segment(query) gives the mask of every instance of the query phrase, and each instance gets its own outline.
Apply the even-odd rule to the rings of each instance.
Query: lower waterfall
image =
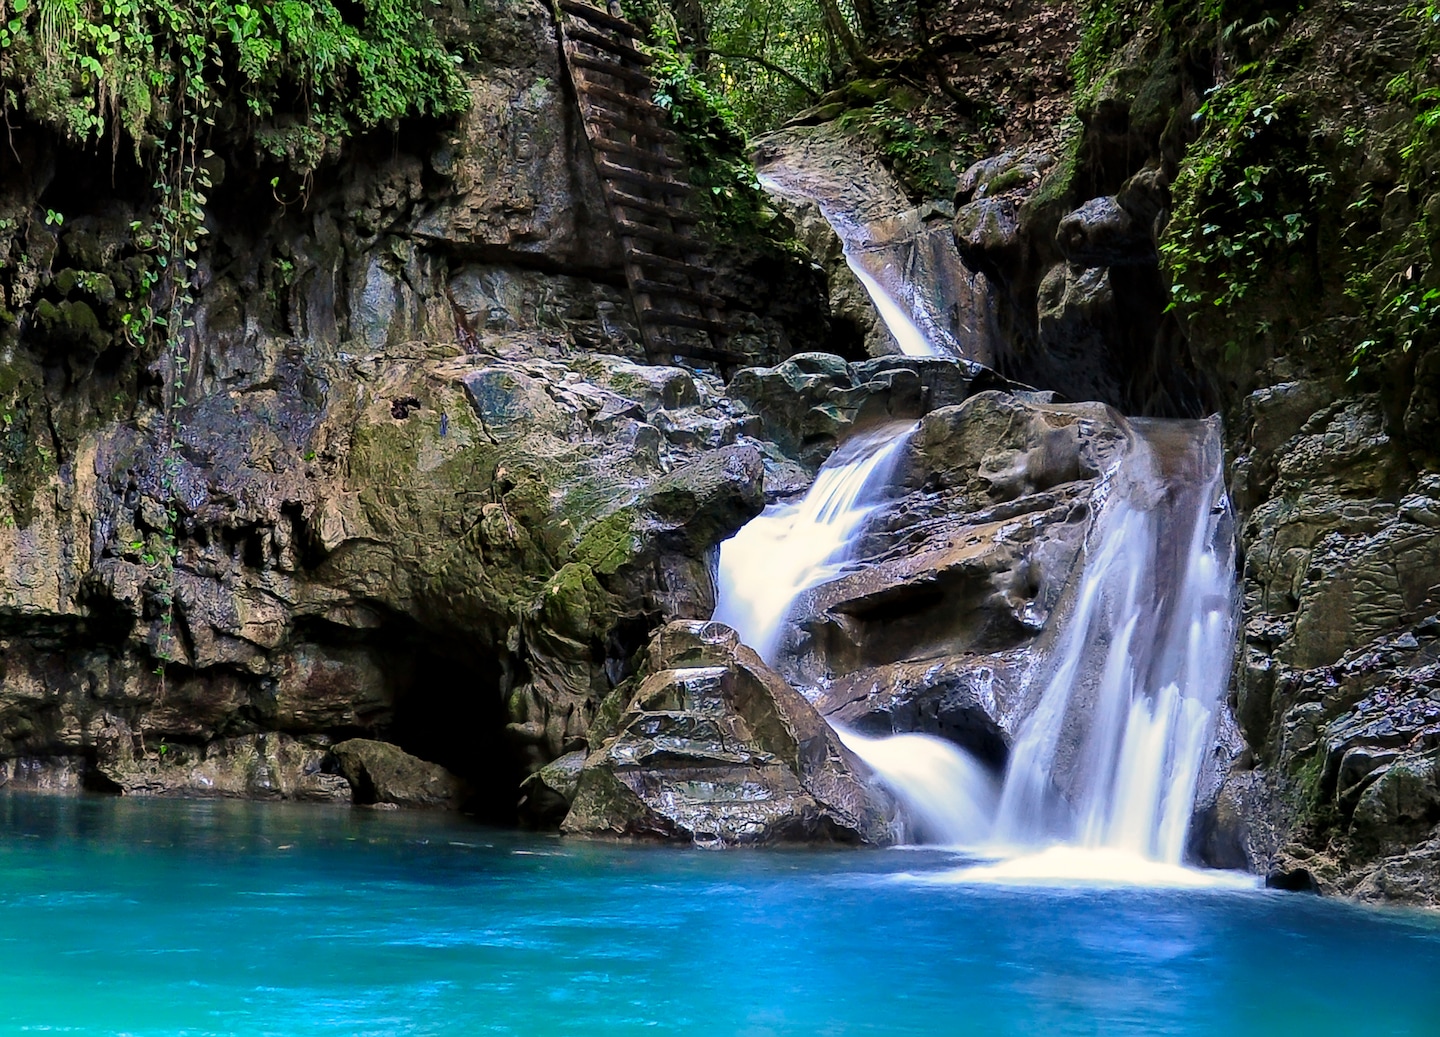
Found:
[[[844,743],[867,763],[905,808],[908,841],[963,846],[986,857],[1013,858],[1052,846],[1103,852],[1100,861],[1040,864],[1083,879],[1086,867],[1110,874],[1125,870],[1117,860],[1172,866],[1182,864],[1202,763],[1211,743],[1229,675],[1236,603],[1232,519],[1223,483],[1219,422],[1132,420],[1130,448],[1104,479],[1103,493],[1060,607],[1056,611],[1024,691],[1030,710],[1015,734],[1003,780],[958,746],[928,735],[906,734],[877,738],[841,730]],[[836,451],[800,504],[772,506],[721,547],[717,619],[735,628],[772,665],[782,647],[785,621],[800,594],[838,575],[885,495],[888,481],[913,426],[898,425],[859,434]]]
[[[1012,747],[994,831],[998,843],[1024,847],[1056,842],[1122,851],[1173,866],[1182,863],[1203,758],[1210,745],[1229,676],[1236,604],[1233,531],[1223,481],[1218,423],[1134,421],[1135,445],[1110,478],[1109,493],[1086,542],[1074,597],[1050,648],[1048,671],[1038,675],[1041,693]]]

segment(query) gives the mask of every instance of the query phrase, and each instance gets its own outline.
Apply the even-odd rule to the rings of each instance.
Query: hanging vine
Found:
[[[185,510],[181,449],[188,390],[201,239],[205,236],[214,145],[233,150],[249,146],[286,166],[302,183],[352,135],[411,116],[442,115],[463,109],[469,99],[458,70],[461,59],[447,50],[418,0],[362,0],[343,9],[328,0],[278,0],[255,4],[224,0],[0,0],[0,103],[8,126],[12,110],[118,162],[123,148],[154,175],[152,217],[130,224],[137,274],[122,321],[124,338],[134,349],[157,360],[163,383],[155,431],[158,449],[157,510],[150,509],[150,536],[137,552],[151,571],[147,589],[155,623],[152,647],[163,683],[165,664],[180,657],[174,624],[180,527]],[[51,210],[44,220],[59,231],[64,215]],[[217,133],[220,112],[240,115]]]

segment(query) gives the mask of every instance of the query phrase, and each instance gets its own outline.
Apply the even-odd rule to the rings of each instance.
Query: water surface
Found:
[[[932,881],[954,872],[958,861],[946,853],[915,850],[714,852],[584,843],[484,829],[453,818],[297,806],[53,798],[0,793],[0,1032],[157,1035],[239,1034],[810,1035],[814,1034],[1155,1035],[1364,1035],[1440,1033],[1440,922],[1426,914],[1373,911],[1297,895],[1259,891],[1009,886]]]

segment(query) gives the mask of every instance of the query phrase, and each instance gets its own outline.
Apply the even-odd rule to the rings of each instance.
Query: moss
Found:
[[[578,641],[592,640],[605,631],[597,631],[596,618],[610,613],[608,596],[597,580],[593,571],[587,565],[571,562],[561,567],[546,583],[540,595],[539,612],[542,622],[553,632]]]
[[[640,533],[641,517],[637,508],[632,506],[623,508],[598,522],[585,532],[573,553],[573,560],[587,567],[600,576],[614,575],[641,551],[643,545]]]

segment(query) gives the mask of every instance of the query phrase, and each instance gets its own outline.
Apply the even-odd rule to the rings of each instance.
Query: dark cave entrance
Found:
[[[499,653],[478,638],[473,646],[416,632],[387,651],[387,667],[394,697],[393,721],[384,736],[412,755],[440,765],[464,780],[471,790],[463,809],[486,824],[515,826],[520,784],[525,775],[522,757],[506,734],[505,670]]]

